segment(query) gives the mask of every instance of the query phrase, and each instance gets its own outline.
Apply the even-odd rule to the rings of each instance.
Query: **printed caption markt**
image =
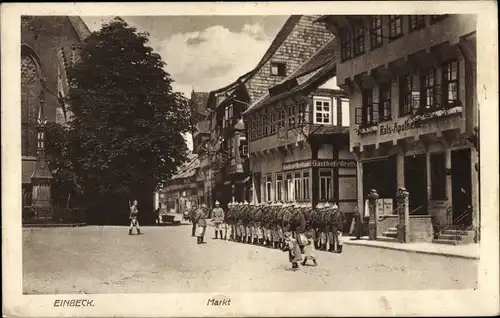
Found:
[[[83,299],[76,299],[66,300],[57,299],[54,303],[53,307],[94,307],[94,305],[93,300]]]

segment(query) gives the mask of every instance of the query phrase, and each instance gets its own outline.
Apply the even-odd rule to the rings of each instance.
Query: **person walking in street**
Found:
[[[192,223],[192,237],[196,236],[196,231],[197,225],[196,220],[196,216],[198,208],[196,205],[193,205],[193,206],[190,211],[189,218]]]
[[[138,219],[138,212],[139,214],[138,205],[138,201],[136,200],[135,199],[130,207],[130,218],[131,222],[129,230],[129,235],[132,235],[133,229],[135,227],[137,232],[137,236],[141,234]]]
[[[296,239],[295,239],[291,236],[291,232],[287,231],[284,235],[284,238],[283,251],[288,251],[289,259],[289,261],[292,265],[292,269],[296,270],[300,268],[299,267],[298,263],[302,261],[303,260],[299,245]]]
[[[343,228],[345,221],[344,215],[343,214],[340,210],[337,204],[333,204],[333,221],[332,226],[333,238],[333,242],[334,242],[332,250],[337,253],[342,253],[343,241]]]
[[[214,225],[215,229],[215,235],[214,239],[217,239],[219,235],[221,240],[222,239],[223,239],[222,225],[224,222],[224,212],[222,208],[220,207],[220,203],[221,202],[217,201],[215,203],[215,207],[212,212],[212,221]]]
[[[208,208],[206,204],[202,204],[202,205],[197,211],[195,220],[198,227],[197,243],[200,244],[204,244],[204,238],[207,224],[206,219],[208,215]]]

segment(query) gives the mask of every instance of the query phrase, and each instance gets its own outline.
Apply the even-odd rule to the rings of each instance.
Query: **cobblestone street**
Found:
[[[207,229],[206,245],[196,245],[196,238],[190,237],[190,225],[163,227],[144,227],[142,236],[128,236],[126,227],[37,228],[23,229],[23,290],[25,294],[69,293],[138,293],[219,292],[266,292],[359,290],[430,289],[448,289],[475,288],[476,282],[478,261],[441,256],[410,253],[363,246],[347,245],[341,255],[317,251],[319,266],[306,266],[293,273],[286,253],[262,247],[212,239],[212,227]]]

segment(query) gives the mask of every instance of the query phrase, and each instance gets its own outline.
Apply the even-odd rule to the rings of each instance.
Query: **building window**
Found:
[[[371,17],[370,26],[370,40],[371,48],[372,50],[379,47],[383,44],[383,34],[382,23],[382,19],[380,15],[376,15]]]
[[[293,105],[288,107],[288,127],[294,127],[296,122],[296,105]]]
[[[271,62],[271,75],[276,76],[286,76],[286,64],[281,62]]]
[[[402,16],[400,15],[390,15],[389,18],[389,36],[391,40],[397,39],[398,38],[402,36]]]
[[[448,17],[448,15],[444,14],[446,15],[431,15],[430,18],[431,23],[436,23]]]
[[[286,174],[284,200],[287,202],[293,201],[293,182],[292,173],[288,173]]]
[[[423,112],[430,111],[434,109],[434,103],[435,81],[435,68],[429,68],[429,69],[422,71],[420,78],[421,82],[420,85],[421,89],[420,110]]]
[[[445,153],[440,153],[438,154],[431,154],[430,157],[431,179],[431,199],[436,200],[441,200],[446,199],[446,176],[445,172],[446,168],[445,161]]]
[[[459,88],[459,78],[458,69],[459,65],[458,61],[453,61],[443,65],[442,72],[443,70],[443,107],[452,107],[458,104],[459,100],[459,96],[458,92]]]
[[[307,106],[306,102],[302,101],[298,103],[298,118],[297,120],[299,125],[303,125],[306,121],[305,118],[307,110]]]
[[[412,31],[418,30],[424,28],[425,26],[425,21],[424,16],[420,15],[410,15],[409,18],[409,30]]]
[[[373,91],[372,89],[368,89],[363,91],[362,96],[362,106],[361,111],[362,109],[361,122],[361,126],[365,126],[364,127],[373,125],[377,123],[377,112],[374,107],[373,98]]]
[[[330,124],[332,121],[331,99],[327,98],[314,98],[314,124]]]
[[[256,122],[257,128],[257,138],[263,137],[262,136],[262,116],[259,115],[261,114],[257,114],[257,118]]]
[[[348,127],[350,124],[350,105],[349,100],[344,98],[340,98],[341,102],[341,116],[340,120],[341,120],[340,124],[345,127]]]
[[[276,132],[276,112],[275,114],[274,112],[270,114],[270,134],[275,134]]]
[[[332,174],[332,170],[330,169],[320,169],[319,172],[319,197],[320,201],[330,201],[333,199],[332,182],[333,181]]]
[[[268,122],[268,118],[266,114],[265,113],[262,117],[262,122],[263,136],[267,136],[268,134],[268,127],[269,129]]]
[[[413,81],[411,75],[407,75],[400,78],[399,101],[400,101],[399,106],[399,117],[401,117],[411,113],[412,109],[412,99]]]
[[[362,25],[354,25],[353,30],[353,44],[354,56],[358,56],[363,54],[364,52],[365,45],[364,36],[364,29]]]
[[[244,156],[248,156],[248,145],[242,145],[242,155]]]
[[[285,126],[285,121],[284,110],[282,109],[278,109],[277,113],[278,115],[277,121],[278,127],[278,129]]]
[[[269,175],[267,177],[266,175],[265,190],[265,196],[266,202],[268,202],[272,201],[272,177],[273,176]]]
[[[298,201],[302,199],[301,192],[301,173],[302,172],[298,171],[294,173],[294,198],[297,202]]]
[[[309,200],[310,198],[309,191],[310,193],[309,180],[309,171],[303,171],[302,176],[302,186],[303,194],[302,196],[303,200]]]
[[[277,174],[276,177],[276,182],[275,193],[276,201],[283,201],[283,178],[282,174]]]
[[[343,61],[351,58],[352,56],[352,43],[351,34],[349,30],[348,29],[344,29],[340,31],[341,43],[341,60]]]
[[[391,84],[389,83],[385,83],[380,86],[379,95],[380,102],[379,107],[379,117],[381,121],[386,120],[391,120]]]

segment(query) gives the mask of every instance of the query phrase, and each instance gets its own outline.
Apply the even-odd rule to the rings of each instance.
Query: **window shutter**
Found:
[[[374,124],[379,122],[379,105],[378,101],[376,104],[374,101],[373,106],[372,112],[373,116],[373,122]]]
[[[358,107],[359,108],[355,108],[355,124],[361,124],[362,122],[362,108]]]

